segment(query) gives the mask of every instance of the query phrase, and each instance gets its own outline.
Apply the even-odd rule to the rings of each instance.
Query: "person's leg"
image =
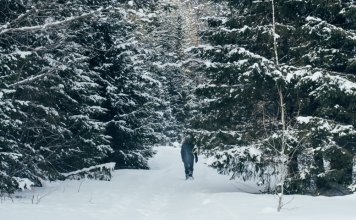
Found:
[[[194,158],[192,154],[189,158],[188,163],[188,173],[189,177],[193,177],[193,172],[194,162]]]
[[[187,162],[187,155],[186,151],[182,148],[181,153],[181,155],[184,166],[185,173],[186,179],[188,178],[189,170],[189,166]]]
[[[189,167],[189,176],[192,177],[193,177],[193,172],[194,168],[193,170],[194,163],[192,162],[190,162]]]
[[[189,167],[189,162],[188,164],[186,160],[184,163],[185,175],[187,180],[189,176],[189,172],[190,168]]]

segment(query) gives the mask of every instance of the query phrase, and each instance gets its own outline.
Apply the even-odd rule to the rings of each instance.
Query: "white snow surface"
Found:
[[[1,219],[8,220],[64,220],[191,220],[249,220],[351,220],[355,219],[356,194],[339,197],[286,196],[284,201],[289,202],[280,213],[276,213],[277,198],[273,195],[247,193],[254,188],[245,183],[229,180],[228,176],[218,175],[216,171],[208,167],[204,163],[206,159],[201,157],[199,162],[195,166],[194,176],[195,180],[185,180],[182,162],[180,156],[180,148],[168,147],[156,147],[157,154],[150,162],[151,170],[118,170],[114,172],[113,178],[110,182],[90,180],[56,182],[47,184],[41,188],[34,188],[30,191],[21,192],[15,195],[13,201],[7,199],[0,204],[0,213]]]

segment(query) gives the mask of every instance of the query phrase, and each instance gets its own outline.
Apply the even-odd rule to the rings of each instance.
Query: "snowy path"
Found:
[[[108,182],[86,180],[82,181],[70,181],[53,183],[43,188],[39,188],[32,192],[26,192],[19,194],[20,198],[0,204],[0,220],[81,220],[89,220],[93,219],[104,220],[208,220],[246,220],[293,219],[308,220],[352,220],[356,219],[356,195],[341,197],[328,198],[324,197],[294,196],[286,197],[294,200],[280,213],[275,213],[276,199],[271,195],[259,195],[240,192],[241,188],[248,189],[246,184],[229,181],[227,176],[218,175],[216,171],[204,165],[202,158],[196,166],[194,181],[185,181],[183,167],[178,148],[160,147],[156,156],[150,162],[151,170],[120,170],[115,172],[112,181]],[[33,205],[31,201],[33,196],[35,203],[43,196],[39,203]]]

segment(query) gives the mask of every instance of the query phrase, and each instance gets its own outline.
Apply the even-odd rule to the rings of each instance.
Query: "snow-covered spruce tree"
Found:
[[[231,12],[225,17],[212,17],[208,19],[211,28],[204,33],[206,45],[191,50],[202,59],[201,72],[206,75],[207,83],[199,86],[196,93],[201,99],[199,115],[192,122],[199,143],[212,158],[211,165],[226,173],[232,173],[234,178],[238,176],[245,178],[259,177],[261,183],[267,183],[270,175],[275,175],[273,151],[280,142],[281,125],[278,121],[280,111],[277,85],[281,86],[284,97],[288,135],[287,140],[288,170],[286,186],[286,193],[304,193],[333,195],[349,193],[347,188],[352,182],[352,163],[355,152],[354,140],[355,136],[355,77],[352,73],[354,62],[353,50],[355,49],[355,27],[350,23],[356,15],[351,1],[336,2],[307,1],[275,1],[277,42],[280,65],[274,65],[275,58],[272,30],[272,19],[271,2],[255,1],[229,1]]]
[[[163,0],[157,2],[156,14],[158,15],[154,20],[154,29],[147,35],[146,44],[149,43],[152,47],[154,56],[152,56],[152,68],[162,85],[160,95],[162,99],[161,114],[163,118],[162,122],[160,142],[165,143],[171,143],[179,140],[180,136],[184,129],[188,112],[189,112],[187,104],[189,99],[189,77],[185,71],[183,66],[184,54],[184,50],[186,46],[185,41],[187,41],[186,32],[186,18],[183,12],[185,5],[182,1],[171,1]]]
[[[88,1],[82,0],[66,2],[58,1],[28,1],[16,2],[4,0],[1,14],[7,15],[0,22],[1,77],[0,107],[1,159],[0,170],[1,168],[0,184],[1,192],[10,193],[19,188],[33,184],[40,185],[40,179],[56,179],[65,177],[65,173],[107,161],[116,161],[118,167],[147,167],[146,159],[153,154],[148,145],[152,141],[151,106],[156,102],[151,93],[156,84],[148,75],[140,70],[140,63],[146,59],[144,51],[139,51],[139,46],[135,40],[135,24],[127,18],[126,5],[111,1]]]
[[[47,179],[51,180],[64,178],[63,173],[98,164],[111,150],[108,139],[103,134],[105,125],[95,120],[96,106],[100,106],[102,100],[95,94],[98,86],[95,82],[95,75],[89,70],[88,59],[85,53],[88,49],[82,47],[70,39],[77,32],[69,26],[81,21],[85,18],[91,18],[99,14],[101,9],[97,7],[92,8],[84,2],[75,2],[67,4],[58,2],[46,1],[25,1],[21,2],[5,1],[2,14],[6,14],[1,27],[1,36],[2,64],[1,75],[3,79],[1,87],[2,100],[1,111],[1,126],[2,142],[1,156],[6,158],[1,160],[1,174],[9,180],[1,187],[4,191],[12,193],[16,188],[30,187],[30,184],[41,185],[40,179]]]
[[[193,111],[195,104],[195,95],[191,92],[198,82],[200,80],[195,73],[194,67],[196,60],[192,59],[186,52],[190,47],[198,45],[200,39],[199,32],[202,28],[201,16],[207,15],[212,3],[208,1],[162,0],[158,1],[157,12],[160,16],[156,19],[156,26],[155,30],[151,32],[153,46],[156,54],[153,66],[162,83],[162,89],[161,93],[165,108],[161,111],[165,119],[164,122],[162,140],[165,142],[172,142],[179,141],[184,132],[189,128],[188,119],[194,115]]]
[[[151,157],[153,153],[151,146],[155,143],[157,138],[156,133],[159,116],[155,111],[161,104],[158,94],[160,87],[160,82],[156,80],[150,68],[151,58],[151,52],[144,43],[141,37],[145,35],[145,24],[149,29],[150,23],[148,14],[152,12],[146,8],[139,8],[135,7],[136,3],[132,2],[126,6],[127,8],[126,18],[119,15],[107,18],[104,24],[96,23],[94,34],[91,43],[101,49],[91,54],[90,68],[100,75],[102,88],[101,95],[106,98],[102,107],[107,110],[101,120],[107,124],[106,129],[106,135],[110,136],[111,146],[114,152],[105,160],[116,162],[116,168],[148,168],[147,159]],[[97,44],[99,39],[104,39],[103,43]]]

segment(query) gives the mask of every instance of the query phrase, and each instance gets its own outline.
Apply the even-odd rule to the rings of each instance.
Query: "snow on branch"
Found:
[[[111,178],[111,172],[114,170],[116,163],[112,162],[111,163],[107,163],[99,165],[93,166],[79,170],[67,173],[62,173],[63,176],[67,179],[71,179],[78,180],[84,178],[92,179],[105,180],[109,181]]]
[[[8,22],[5,24],[1,26],[0,25],[0,29],[8,29],[8,25],[9,26],[13,25],[17,23],[23,19],[25,18],[32,13],[32,12],[37,11],[36,7],[32,7],[29,11],[28,9],[24,14],[21,14],[15,19],[10,22]]]
[[[14,87],[25,84],[29,83],[41,78],[45,78],[44,77],[53,75],[54,70],[50,70],[49,72],[42,73],[38,75],[34,76],[32,76],[23,80],[17,82],[9,85],[8,87]]]
[[[86,13],[84,13],[81,15],[77,16],[73,16],[60,21],[57,21],[44,24],[43,25],[29,26],[14,28],[6,28],[0,31],[0,36],[7,33],[23,32],[27,32],[38,31],[56,27],[62,25],[66,24],[71,22],[82,18],[89,17],[98,13],[102,11],[103,9],[103,7],[101,7],[97,9],[97,10]]]
[[[18,188],[22,190],[23,191],[27,189],[27,190],[31,190],[31,187],[36,185],[33,182],[27,178],[13,177],[13,179],[17,182],[18,186]]]

